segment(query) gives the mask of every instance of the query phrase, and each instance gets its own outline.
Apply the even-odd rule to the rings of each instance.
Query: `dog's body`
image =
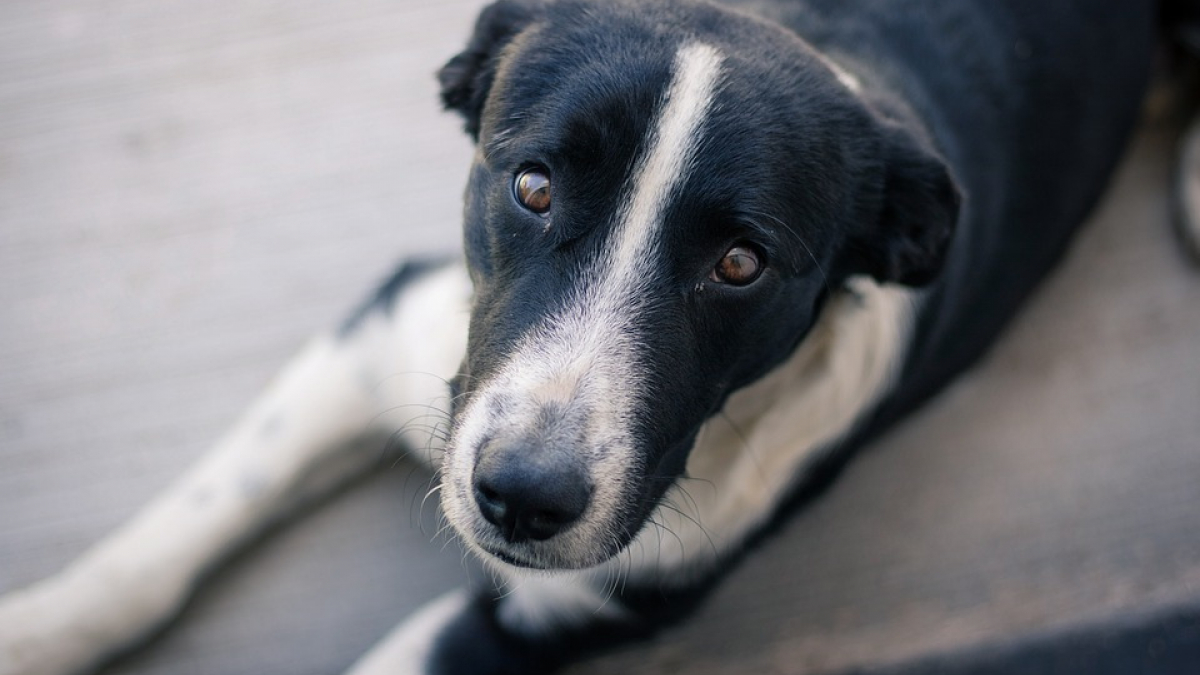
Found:
[[[444,98],[479,142],[466,207],[466,263],[407,265],[336,333],[312,345],[209,458],[144,514],[69,570],[0,604],[0,673],[63,673],[93,661],[171,616],[200,573],[237,541],[296,501],[372,464],[375,454],[337,451],[366,430],[417,427],[428,417],[423,407],[395,409],[375,385],[398,374],[409,401],[437,403],[453,379],[453,414],[439,475],[448,521],[513,586],[501,595],[453,593],[418,614],[354,669],[356,673],[535,673],[552,669],[587,648],[642,635],[681,615],[794,496],[819,483],[858,446],[922,402],[976,359],[1059,255],[1098,197],[1129,136],[1149,75],[1157,27],[1153,3],[902,3],[811,1],[734,3],[734,9],[699,3],[502,2],[484,11],[471,44],[441,72]],[[693,478],[715,489],[688,493]]]

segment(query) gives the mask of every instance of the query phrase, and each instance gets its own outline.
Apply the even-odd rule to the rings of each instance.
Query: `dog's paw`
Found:
[[[142,636],[172,614],[183,596],[178,584],[155,583],[147,576],[127,575],[97,567],[78,565],[55,576],[0,597],[0,675],[69,675],[85,671]]]
[[[0,675],[68,675],[79,671],[89,663],[98,642],[94,633],[75,630],[72,606],[79,600],[71,597],[70,591],[63,582],[57,579],[48,579],[30,587],[13,592],[0,598]]]

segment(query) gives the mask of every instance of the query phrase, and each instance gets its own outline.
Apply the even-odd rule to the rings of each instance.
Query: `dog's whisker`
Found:
[[[384,385],[395,379],[416,375],[424,376],[432,378],[445,385],[450,388],[451,382],[442,376],[428,371],[418,370],[406,370],[392,373],[379,379],[372,387],[372,391],[378,392]]]
[[[669,500],[663,500],[660,504],[669,510],[677,514],[682,518],[694,524],[699,531],[705,538],[714,556],[719,557],[720,551],[708,530],[698,519],[690,515]],[[680,539],[681,548],[684,542]]]
[[[725,411],[721,411],[720,418],[726,423],[737,438],[742,449],[751,460],[753,462],[760,481],[764,484],[768,484],[769,480],[766,472],[762,464],[759,456],[740,427]]]
[[[687,489],[685,485],[676,483],[675,488],[676,486],[676,493],[685,499],[685,505],[689,507],[697,518],[701,517],[702,512],[699,505]]]
[[[440,491],[442,487],[436,476],[429,479],[431,485],[427,488],[415,510],[410,503],[410,514],[416,512],[417,521],[420,525],[422,533],[424,534],[424,514],[426,505],[431,497],[437,495]],[[417,493],[414,491],[413,500],[415,503]]]

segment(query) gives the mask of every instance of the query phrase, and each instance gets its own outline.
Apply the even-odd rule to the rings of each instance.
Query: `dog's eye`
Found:
[[[541,168],[529,168],[518,174],[514,182],[514,192],[517,199],[525,208],[536,214],[544,214],[549,211],[551,204],[551,189],[550,178],[547,172]]]
[[[727,251],[712,271],[709,276],[712,281],[737,286],[745,286],[755,281],[760,275],[763,268],[759,254],[749,247],[742,245],[735,245]]]

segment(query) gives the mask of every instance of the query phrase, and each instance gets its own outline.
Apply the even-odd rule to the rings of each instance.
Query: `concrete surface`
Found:
[[[306,335],[332,324],[402,255],[455,248],[461,187],[471,151],[454,118],[437,113],[432,72],[463,43],[480,2],[460,0],[251,1],[222,5],[164,0],[118,0],[102,3],[9,0],[0,6],[0,593],[55,571],[130,514],[212,443]],[[1186,266],[1169,233],[1164,198],[1170,134],[1144,132],[1113,191],[1065,264],[981,367],[855,462],[825,498],[795,519],[732,576],[694,621],[644,645],[578,667],[574,673],[814,673],[889,662],[1200,599],[1200,274]],[[180,619],[149,645],[106,669],[106,675],[334,674],[408,612],[467,576],[459,549],[430,541],[431,514],[410,515],[427,478],[402,465],[383,472],[240,555],[210,581]]]

